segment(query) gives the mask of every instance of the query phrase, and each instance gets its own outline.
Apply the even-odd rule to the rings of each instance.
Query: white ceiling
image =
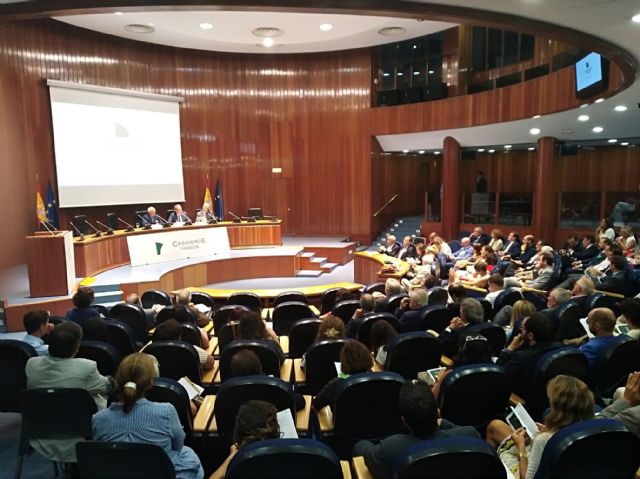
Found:
[[[300,53],[351,49],[405,40],[444,30],[457,25],[448,23],[373,16],[297,13],[230,11],[176,11],[172,12],[142,12],[132,13],[122,12],[121,16],[114,13],[55,17],[56,20],[92,30],[135,40],[186,48],[241,53]],[[259,44],[262,39],[252,34],[252,30],[259,27],[276,27],[283,30],[284,34],[274,38],[276,44],[268,49]],[[135,34],[124,29],[125,24],[152,24],[156,31],[148,34]],[[406,32],[400,35],[386,36],[377,33],[381,28],[395,26],[406,28]],[[321,31],[319,27],[324,23],[332,24],[334,28],[329,31]],[[202,30],[199,25],[204,22],[213,24],[212,30]]]
[[[181,47],[232,52],[261,53],[284,53],[326,51],[361,47],[403,40],[450,28],[453,24],[395,18],[361,16],[263,12],[186,12],[182,11],[87,15],[57,17],[62,21],[89,29],[133,39]],[[553,136],[562,140],[574,142],[640,137],[640,80],[636,79],[635,83],[627,90],[598,104],[532,119],[475,127],[396,135],[385,135],[377,137],[385,151],[441,149],[444,137],[449,136],[457,138],[464,147],[477,147],[535,142],[539,136]],[[413,0],[414,2],[466,7],[515,15],[559,25],[588,33],[617,45],[632,53],[640,64],[640,24],[631,22],[631,17],[640,13],[640,2],[636,0]],[[252,28],[275,25],[286,32],[275,39],[278,46],[269,49],[256,45],[261,40],[251,34]],[[130,33],[123,29],[127,23],[148,23],[154,24],[156,32],[144,35]],[[407,29],[406,34],[392,37],[383,37],[376,32],[385,26],[401,26]],[[335,28],[329,32],[322,32],[319,28],[320,23],[331,23]],[[205,32],[198,27],[201,22],[211,22],[215,27]],[[614,112],[613,106],[625,104],[629,109],[624,113]],[[586,113],[591,119],[585,123],[577,122],[577,116]],[[596,134],[590,130],[596,125],[604,127],[604,132]],[[542,129],[539,135],[530,135],[529,130],[534,127]]]

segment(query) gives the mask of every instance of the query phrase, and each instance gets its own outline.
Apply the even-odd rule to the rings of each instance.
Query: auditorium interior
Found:
[[[0,0],[0,203],[6,206],[0,241],[0,468],[16,478],[225,477],[384,479],[416,477],[515,478],[640,477],[640,9],[635,0],[327,0],[317,4],[296,0],[229,0],[210,2],[171,0]],[[178,428],[170,438],[149,420],[167,401]],[[105,389],[65,385],[62,362],[69,364],[69,385],[88,367]],[[133,359],[151,357],[156,377],[144,384],[133,376]],[[275,433],[258,422],[270,410],[278,412]]]

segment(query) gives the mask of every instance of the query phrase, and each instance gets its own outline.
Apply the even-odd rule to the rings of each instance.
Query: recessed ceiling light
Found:
[[[408,149],[404,149],[403,148],[402,153],[409,153],[409,150]]]
[[[610,139],[609,138],[608,143],[617,143],[618,140],[614,138]]]
[[[585,122],[589,120],[591,118],[587,115],[581,115],[578,117],[578,121]]]
[[[486,150],[483,148],[478,148],[477,151],[478,152],[482,153],[483,152]]]
[[[384,72],[383,75],[383,77],[389,77],[390,75],[390,73],[388,72]]]
[[[563,129],[561,133],[564,135],[569,135],[574,133],[575,132],[571,129]]]
[[[124,26],[124,29],[128,31],[133,33],[146,34],[155,32],[154,26],[150,23],[146,24],[129,24]]]
[[[510,144],[504,145],[504,148],[507,149],[511,149],[512,147],[512,145]]]
[[[597,126],[591,129],[595,133],[600,133],[604,131],[604,128],[600,126]]]
[[[541,131],[540,128],[532,128],[528,131],[533,135],[537,135],[540,134]]]
[[[199,27],[203,30],[209,30],[213,29],[213,24],[206,22],[202,22],[204,23],[200,23]]]
[[[427,72],[431,75],[432,75],[436,72],[434,70],[430,70]]]
[[[628,146],[629,144],[629,142],[623,142],[619,144],[622,146]]]
[[[538,114],[536,115],[535,115],[531,118],[536,119],[537,119],[541,117],[542,116]]]
[[[434,151],[435,156],[436,155],[438,155],[442,152],[438,151]]]
[[[114,13],[114,14],[119,16],[123,15],[123,12],[119,11],[115,12]]]
[[[585,108],[589,106],[589,104],[587,103],[583,104],[582,105],[581,103],[580,108]]]
[[[418,46],[414,44],[412,47],[413,49],[417,49],[418,47]]]
[[[275,43],[273,39],[274,38],[266,37],[261,42],[261,44],[265,47],[269,48],[273,46]]]
[[[425,154],[426,152],[426,150],[419,150],[418,153],[421,154]]]
[[[378,30],[378,34],[385,36],[389,36],[400,35],[406,33],[406,28],[397,26],[388,26],[390,27],[385,27]]]
[[[490,153],[494,153],[495,151],[495,149],[489,149],[488,152]]]
[[[398,71],[397,76],[402,76],[405,74],[403,72],[399,72]]]
[[[417,71],[417,70],[413,72],[413,74],[414,76],[419,75],[420,75],[420,71]]]
[[[528,151],[534,151],[535,149],[535,147],[528,147]]]
[[[334,28],[332,24],[328,23],[324,23],[319,26],[319,27],[321,31],[329,31],[333,29]]]
[[[600,98],[594,101],[596,102],[593,103],[600,103],[604,102],[604,98]]]
[[[627,106],[623,105],[618,105],[614,107],[614,110],[618,112],[624,112],[628,110]]]
[[[634,15],[631,19],[632,21],[636,23],[640,23],[640,14],[636,14],[638,15]]]

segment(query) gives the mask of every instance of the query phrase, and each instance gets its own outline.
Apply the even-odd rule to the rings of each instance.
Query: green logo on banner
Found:
[[[157,255],[159,255],[161,254],[161,250],[163,246],[163,243],[156,242],[155,244],[156,248]]]

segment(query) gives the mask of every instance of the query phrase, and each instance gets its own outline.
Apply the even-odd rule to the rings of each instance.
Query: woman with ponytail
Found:
[[[112,403],[110,407],[95,414],[92,420],[93,440],[103,441],[145,443],[157,445],[162,448],[174,464],[177,479],[201,479],[205,475],[199,459],[191,448],[184,446],[185,435],[176,411],[172,404],[151,402],[144,398],[145,392],[152,387],[154,379],[159,375],[157,362],[154,357],[143,353],[135,353],[126,357],[120,364],[116,376],[118,386],[117,395],[119,402]]]

